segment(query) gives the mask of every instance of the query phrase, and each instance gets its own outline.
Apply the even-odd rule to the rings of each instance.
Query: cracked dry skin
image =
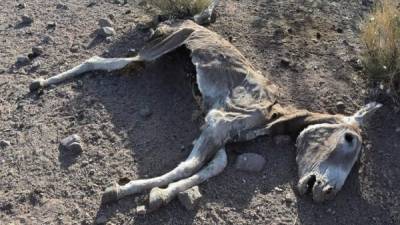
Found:
[[[26,9],[17,10],[15,0],[0,1],[0,69],[5,69],[0,74],[0,137],[11,142],[11,146],[0,150],[0,219],[1,223],[44,224],[90,224],[98,218],[104,218],[111,223],[122,224],[348,224],[398,224],[400,220],[399,207],[399,136],[395,131],[400,125],[399,115],[386,106],[375,115],[368,129],[360,160],[335,200],[318,206],[309,199],[296,196],[292,204],[282,204],[286,194],[296,192],[297,174],[294,144],[277,146],[268,137],[242,144],[229,145],[228,150],[229,163],[241,152],[258,152],[268,160],[261,174],[238,173],[230,163],[222,174],[201,185],[203,200],[196,211],[188,212],[176,201],[150,215],[143,216],[135,214],[135,207],[146,202],[145,196],[131,196],[107,207],[100,205],[102,192],[110,183],[124,176],[133,179],[157,176],[173,168],[188,155],[193,139],[198,136],[201,122],[191,121],[192,112],[198,107],[191,97],[190,82],[185,80],[186,73],[182,67],[182,59],[167,56],[167,62],[156,62],[135,76],[90,76],[44,91],[45,97],[28,94],[27,88],[31,79],[58,73],[94,55],[101,55],[107,50],[106,56],[123,56],[129,49],[143,46],[146,34],[131,30],[131,24],[148,20],[144,10],[132,5],[121,6],[100,0],[93,7],[87,7],[88,1],[71,0],[65,3],[70,10],[55,9],[58,2],[33,0],[25,2]],[[288,103],[315,111],[335,112],[334,104],[340,100],[346,103],[346,113],[354,112],[368,98],[362,78],[349,64],[349,60],[355,57],[361,46],[356,31],[360,14],[365,14],[366,10],[358,1],[319,3],[313,7],[311,1],[236,1],[226,0],[218,8],[218,20],[209,27],[234,44],[257,69],[270,74],[269,78],[282,87],[281,97]],[[97,29],[97,20],[110,14],[114,15],[117,34],[112,44],[99,43],[88,49],[83,48],[92,40],[91,33]],[[77,132],[82,136],[84,151],[79,157],[68,159],[59,158],[58,144],[60,139]],[[11,69],[18,55],[30,52],[31,47],[41,44],[47,34],[54,40],[44,45],[45,54],[35,59],[42,64],[36,70],[32,65]],[[31,26],[21,28],[7,27],[7,23],[14,26],[22,14],[32,15],[34,21]],[[141,118],[139,110],[148,106],[152,112],[151,118]],[[48,19],[57,23],[55,31],[46,30]],[[281,66],[281,58],[289,58],[290,67]],[[77,53],[68,50],[77,45]],[[322,36],[316,40],[317,33]],[[132,13],[124,14],[129,9]]]

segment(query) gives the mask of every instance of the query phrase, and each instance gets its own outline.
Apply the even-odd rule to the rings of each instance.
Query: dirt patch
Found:
[[[203,197],[197,210],[188,213],[176,200],[151,215],[136,215],[135,207],[146,202],[146,195],[132,196],[107,206],[100,205],[101,194],[105,187],[123,177],[134,179],[159,175],[173,168],[189,154],[192,142],[198,135],[201,121],[192,121],[192,112],[198,109],[190,91],[190,80],[185,79],[187,71],[181,64],[181,59],[172,55],[147,67],[144,71],[131,76],[112,74],[93,73],[81,79],[46,90],[40,95],[29,94],[28,89],[30,79],[50,76],[67,69],[94,55],[125,56],[130,48],[140,48],[148,34],[134,25],[147,20],[147,11],[132,4],[116,4],[112,1],[88,1],[68,0],[61,8],[56,1],[26,1],[23,8],[16,1],[6,0],[0,2],[0,138],[10,142],[11,146],[0,148],[0,224],[89,224],[101,220],[116,224],[399,224],[400,193],[399,189],[400,133],[395,131],[400,127],[399,115],[387,105],[374,116],[365,138],[365,144],[360,161],[348,179],[343,189],[333,201],[322,204],[313,203],[308,197],[300,198],[295,192],[296,172],[294,143],[277,146],[270,138],[260,138],[252,142],[228,146],[229,165],[223,173],[200,186]],[[218,19],[210,28],[233,42],[256,67],[281,87],[283,101],[309,110],[335,113],[338,100],[346,104],[345,113],[349,114],[371,99],[361,73],[354,65],[361,47],[357,31],[360,19],[369,9],[357,1],[313,1],[309,0],[237,1],[226,0],[218,8]],[[233,163],[237,153],[255,152],[263,155],[268,161],[262,173],[253,174],[235,171]],[[74,132],[82,137],[83,153],[65,158],[59,149],[59,141]],[[95,39],[98,19],[112,17],[117,35],[109,42]],[[43,46],[43,53],[25,65],[15,64],[19,55],[29,55],[33,46]],[[22,26],[19,22],[25,13],[33,22]],[[139,112],[149,108],[151,115],[145,117]]]

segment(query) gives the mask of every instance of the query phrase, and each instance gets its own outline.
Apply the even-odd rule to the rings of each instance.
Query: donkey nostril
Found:
[[[352,142],[354,138],[352,134],[348,133],[346,133],[345,136],[345,140],[350,143],[352,143]]]
[[[316,177],[315,175],[311,175],[308,181],[307,182],[307,191],[306,193],[308,194],[312,192],[313,186],[314,186],[316,181]]]

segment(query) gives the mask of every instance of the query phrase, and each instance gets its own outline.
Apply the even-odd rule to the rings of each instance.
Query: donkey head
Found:
[[[296,142],[297,150],[297,154],[296,161],[298,165],[299,179],[297,188],[300,194],[304,194],[308,193],[312,194],[313,200],[319,202],[333,198],[342,187],[354,164],[358,158],[362,144],[361,127],[365,124],[366,118],[383,105],[377,103],[369,103],[364,107],[353,115],[348,117],[344,116],[339,119],[336,123],[318,123],[310,125],[300,132]]]

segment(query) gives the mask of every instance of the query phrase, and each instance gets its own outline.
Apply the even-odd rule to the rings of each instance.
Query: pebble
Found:
[[[145,107],[141,109],[140,112],[139,112],[142,117],[146,118],[152,115],[152,114],[151,110],[147,107]]]
[[[16,62],[18,64],[28,64],[30,61],[29,57],[24,55],[21,55],[17,57]]]
[[[81,153],[82,151],[82,147],[80,143],[80,138],[76,133],[65,138],[60,142],[61,146],[70,151],[76,153]]]
[[[26,8],[26,4],[24,3],[20,3],[16,6],[18,9],[22,9]]]
[[[53,43],[54,43],[54,38],[51,36],[47,35],[46,34],[43,38],[42,42],[46,44]]]
[[[291,193],[287,193],[285,196],[285,202],[290,203],[296,202],[295,201],[295,196]]]
[[[199,202],[202,196],[202,195],[199,190],[199,186],[195,186],[178,194],[178,198],[181,204],[184,206],[186,210],[191,210],[195,209],[195,208]]]
[[[110,19],[106,18],[101,18],[100,20],[99,18],[98,24],[101,28],[106,27],[112,27],[113,25],[113,23]]]
[[[11,146],[11,143],[8,141],[4,140],[0,140],[0,146],[1,148],[5,148]]]
[[[146,214],[146,207],[143,205],[139,205],[141,206],[137,206],[136,209],[137,214],[143,215]]]
[[[274,190],[278,192],[283,192],[283,189],[279,187],[275,187]]]
[[[400,132],[400,127],[398,127],[394,130],[398,133]]]
[[[336,108],[338,111],[339,112],[344,112],[344,111],[346,107],[344,103],[345,102],[339,101],[336,103]]]
[[[92,7],[96,5],[97,3],[93,0],[94,1],[90,1],[87,5],[87,7]]]
[[[44,51],[43,48],[44,47],[39,46],[36,46],[32,47],[32,53],[34,57],[36,57],[42,55]]]
[[[79,45],[74,45],[70,48],[70,52],[75,53],[79,51]]]
[[[29,24],[33,23],[33,20],[30,16],[26,15],[22,15],[21,18],[21,23],[25,24]]]
[[[112,43],[113,41],[113,37],[106,37],[105,41],[106,39],[106,43]]]
[[[45,28],[50,29],[55,29],[56,27],[56,22],[52,21],[50,21],[47,23],[47,27]]]
[[[275,135],[273,139],[275,144],[278,145],[283,144],[285,145],[290,143],[291,141],[291,137],[288,135],[277,135],[276,137]]]
[[[235,167],[236,169],[249,172],[260,172],[263,168],[266,162],[266,161],[263,156],[260,155],[255,153],[245,153],[240,155],[239,155],[236,160]]]
[[[287,58],[282,58],[280,62],[280,63],[283,67],[287,67],[290,66],[290,60]]]
[[[70,9],[69,8],[66,4],[60,3],[59,2],[56,6],[56,9],[66,10]]]
[[[116,35],[116,31],[111,27],[102,27],[99,31],[99,35],[104,37],[108,37]]]

